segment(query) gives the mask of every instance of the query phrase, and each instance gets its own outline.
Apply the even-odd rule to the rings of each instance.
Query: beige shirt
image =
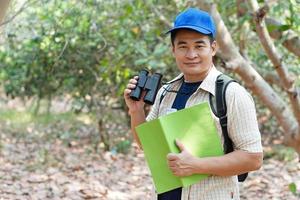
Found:
[[[237,83],[230,83],[226,91],[226,99],[228,122],[228,133],[234,144],[234,150],[240,150],[256,153],[257,152],[262,152],[261,138],[258,126],[254,102],[250,94],[241,86]],[[237,176],[211,176],[196,184],[182,189],[182,200],[239,200],[239,192]],[[222,74],[213,66],[208,74],[194,94],[192,94],[186,103],[186,108],[204,102],[209,102],[209,94],[215,95],[215,81],[218,75]],[[177,94],[172,92],[167,92],[161,103],[160,102],[160,97],[166,86],[163,86],[158,93],[154,104],[151,109],[151,110],[146,119],[148,121],[152,120],[159,117],[167,114],[172,110],[171,108]],[[178,91],[181,85],[183,79],[170,84],[167,90],[173,90]],[[218,118],[211,112],[221,139],[223,143],[224,140]],[[183,76],[182,74],[177,77],[174,80]],[[158,198],[154,194],[153,199]]]

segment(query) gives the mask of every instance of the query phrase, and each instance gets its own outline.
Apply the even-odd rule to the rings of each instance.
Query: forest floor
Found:
[[[100,145],[96,126],[84,119],[85,123],[65,121],[61,119],[49,124],[38,123],[40,124],[26,123],[20,127],[20,123],[25,121],[26,116],[19,113],[13,115],[0,112],[0,200],[30,200],[64,199],[73,200],[87,199],[120,200],[149,200],[152,187],[151,177],[142,152],[138,150],[134,144],[129,149],[128,154],[117,153],[113,151],[104,152],[102,147],[96,147]],[[283,146],[277,141],[263,134],[265,159],[262,168],[258,171],[250,173],[246,182],[240,184],[241,199],[258,200],[293,200],[300,199],[300,163],[295,152]],[[293,194],[290,190],[295,190],[297,194]]]
[[[142,153],[132,147],[129,154],[124,154],[107,152],[103,153],[96,153],[91,150],[91,144],[80,141],[72,141],[68,143],[58,139],[45,141],[40,137],[13,137],[14,134],[1,134],[0,171],[0,199],[6,199],[13,200],[18,199],[22,200],[29,199],[94,199],[125,200],[129,199],[136,200],[142,199],[143,200],[150,199],[151,183],[151,178]],[[272,199],[296,200],[300,198],[293,195],[289,188],[289,184],[294,183],[298,186],[297,190],[299,191],[300,181],[300,163],[295,159],[288,161],[280,161],[274,158],[269,158],[264,161],[264,165],[259,171],[251,173],[246,181],[240,185],[241,191],[241,199],[257,200]]]

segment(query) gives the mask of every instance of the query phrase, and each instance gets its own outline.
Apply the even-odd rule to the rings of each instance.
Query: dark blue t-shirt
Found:
[[[172,108],[179,110],[184,109],[187,101],[190,96],[195,92],[201,83],[202,82],[187,83],[189,82],[183,82],[179,90],[173,103]],[[158,195],[158,200],[181,200],[181,198],[182,188],[178,188],[173,190],[172,190]]]

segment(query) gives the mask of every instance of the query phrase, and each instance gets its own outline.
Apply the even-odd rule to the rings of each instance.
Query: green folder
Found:
[[[168,153],[172,152],[175,153],[180,153],[175,141],[176,138],[181,141],[189,152],[195,156],[202,157],[215,156],[219,156],[223,155],[223,149],[221,143],[220,137],[217,132],[216,126],[211,114],[210,108],[207,102],[205,102],[188,108],[163,116],[151,121],[142,124],[136,127],[137,132],[143,148],[146,160],[150,169],[157,193],[162,193],[180,187],[186,187],[196,183],[209,176],[206,174],[195,174],[190,176],[182,177],[174,176],[168,166],[166,157]]]

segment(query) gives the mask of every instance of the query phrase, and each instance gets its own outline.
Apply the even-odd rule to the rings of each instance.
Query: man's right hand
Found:
[[[126,89],[124,91],[124,98],[127,106],[129,110],[129,115],[134,114],[132,113],[143,111],[145,102],[144,104],[143,98],[145,95],[145,91],[142,92],[141,99],[138,101],[133,100],[130,98],[130,94],[133,89],[135,89],[136,86],[138,81],[138,76],[133,77],[135,78],[130,79],[128,84],[127,85]]]

